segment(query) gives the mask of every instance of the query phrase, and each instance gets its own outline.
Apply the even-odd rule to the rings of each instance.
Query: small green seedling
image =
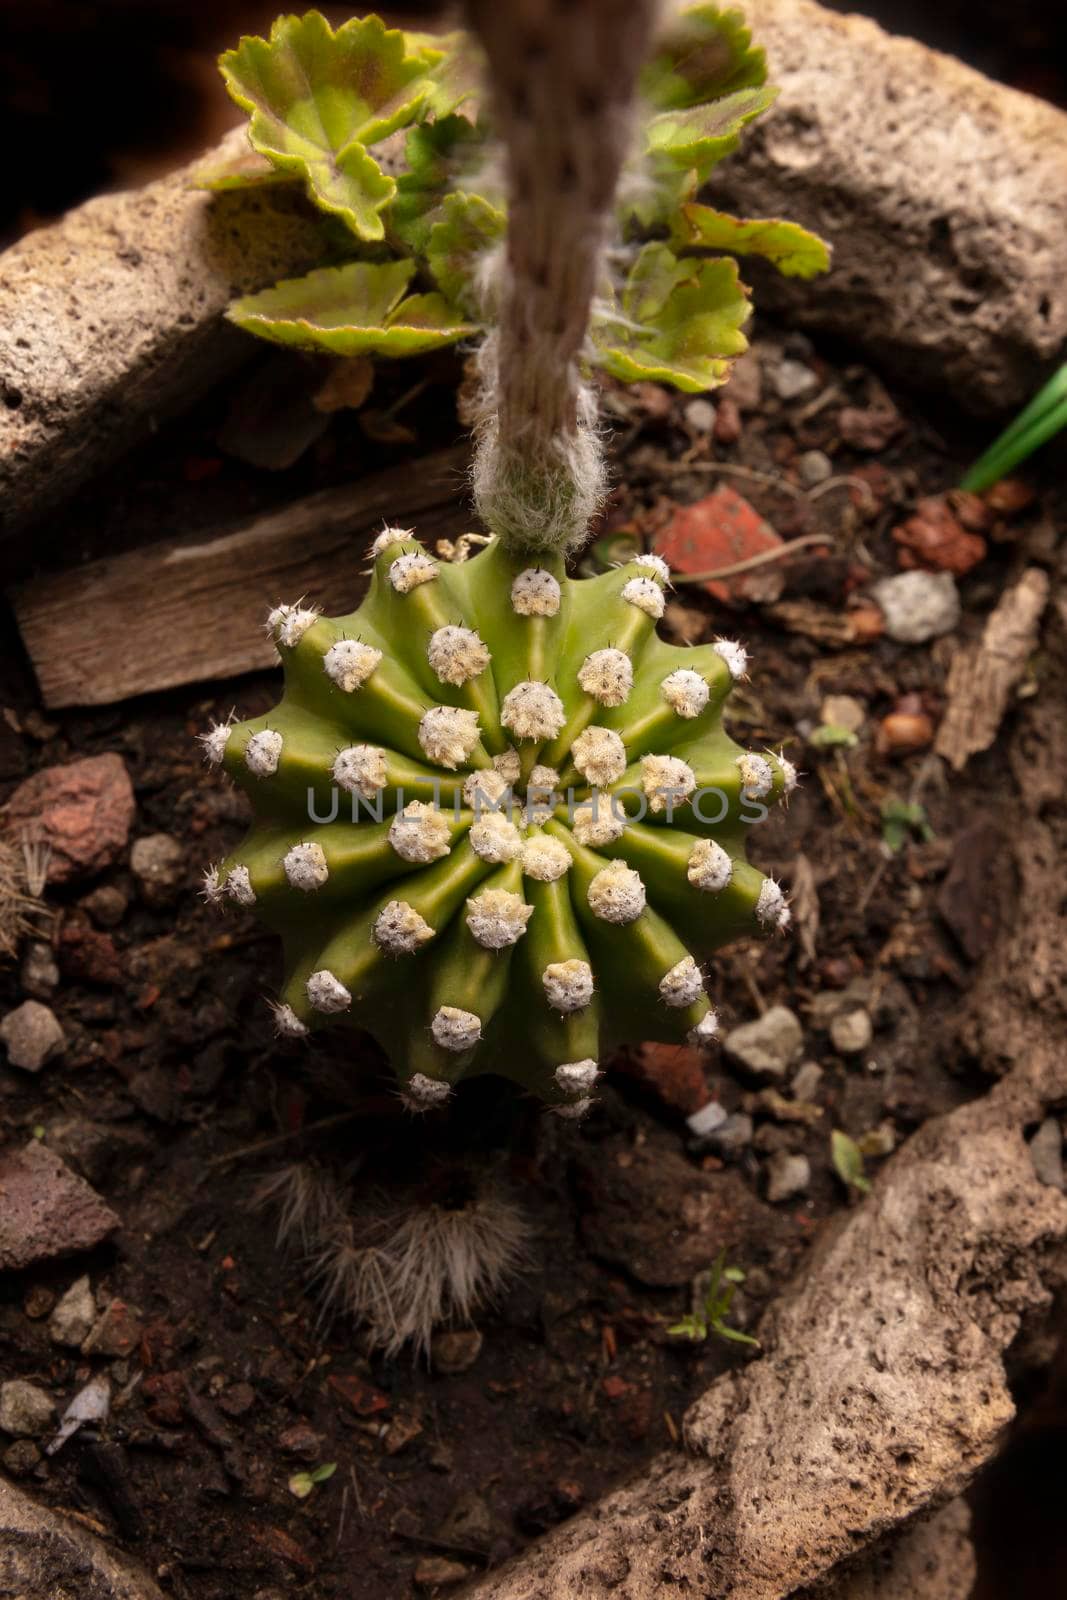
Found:
[[[895,854],[913,836],[925,843],[932,841],[936,836],[929,822],[924,806],[891,797],[883,802],[881,812],[883,844]]]
[[[842,1182],[849,1190],[865,1194],[869,1192],[871,1187],[870,1180],[865,1176],[863,1154],[858,1144],[843,1131],[835,1129],[831,1135],[831,1153],[834,1170]]]
[[[858,741],[856,733],[844,727],[833,724],[824,724],[815,729],[808,738],[809,746],[818,749],[847,749],[855,747]]]
[[[726,1251],[722,1250],[710,1270],[703,1306],[699,1312],[689,1314],[668,1328],[668,1333],[697,1342],[705,1341],[710,1335],[727,1342],[737,1343],[759,1348],[759,1340],[726,1323],[737,1287],[745,1281],[745,1274],[741,1268],[726,1265]]]
[[[300,1500],[308,1499],[316,1486],[329,1480],[337,1471],[337,1462],[331,1462],[322,1464],[310,1470],[302,1471],[293,1474],[288,1481],[288,1489],[293,1496]]]

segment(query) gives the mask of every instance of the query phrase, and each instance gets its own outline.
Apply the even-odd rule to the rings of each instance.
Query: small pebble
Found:
[[[56,1305],[49,1320],[49,1335],[53,1342],[66,1347],[79,1348],[87,1338],[96,1319],[97,1311],[89,1276],[85,1275],[80,1278],[65,1292]]]
[[[840,1054],[851,1055],[860,1054],[870,1046],[873,1035],[873,1030],[870,1015],[865,1009],[859,1008],[838,1013],[830,1023],[830,1036],[834,1047]]]
[[[441,1331],[433,1337],[431,1349],[431,1364],[434,1370],[445,1375],[457,1375],[470,1369],[478,1358],[482,1348],[483,1338],[479,1330],[472,1328]]]
[[[128,898],[117,886],[101,885],[81,900],[79,904],[89,915],[97,926],[105,928],[115,928],[123,919],[128,908]]]
[[[871,593],[884,614],[886,633],[897,642],[918,644],[951,632],[958,624],[961,612],[959,594],[955,580],[949,572],[934,573],[918,570],[896,574],[873,585]]]
[[[30,1438],[22,1438],[14,1441],[4,1452],[0,1459],[6,1471],[13,1477],[24,1477],[33,1472],[40,1463],[42,1458],[38,1448]]]
[[[778,1005],[771,1008],[758,1019],[730,1030],[724,1041],[725,1054],[757,1077],[783,1080],[803,1049],[803,1033],[798,1017],[786,1007]]]
[[[1035,1173],[1042,1183],[1063,1192],[1065,1188],[1062,1133],[1058,1121],[1050,1116],[1043,1121],[1028,1144]]]
[[[792,1093],[798,1101],[810,1103],[814,1101],[823,1077],[823,1068],[815,1061],[806,1061],[798,1068],[791,1085]]]
[[[82,1347],[83,1354],[97,1354],[115,1357],[128,1356],[139,1343],[142,1331],[142,1324],[139,1312],[119,1299],[113,1299],[108,1305],[93,1326]]]
[[[0,1430],[19,1437],[37,1437],[49,1431],[54,1423],[55,1407],[52,1398],[45,1390],[25,1380],[13,1379],[0,1385]]]
[[[862,702],[851,695],[830,695],[824,699],[820,708],[820,721],[824,726],[839,727],[855,734],[861,730],[866,719],[866,709]]]
[[[42,941],[34,941],[29,946],[23,958],[20,973],[20,984],[24,993],[37,1000],[47,1000],[58,986],[60,979],[59,971],[50,945]]]
[[[719,400],[713,433],[714,439],[719,444],[725,446],[736,444],[741,437],[743,429],[740,407],[736,401],[727,395]]]
[[[743,1112],[730,1114],[721,1125],[699,1140],[695,1147],[697,1152],[709,1151],[726,1159],[736,1158],[752,1141],[754,1128],[752,1116]]]
[[[471,1575],[472,1569],[458,1562],[439,1556],[429,1556],[421,1559],[416,1566],[414,1573],[414,1581],[416,1588],[423,1590],[435,1590],[451,1587],[463,1582]]]
[[[39,1001],[30,999],[6,1015],[0,1026],[0,1039],[6,1047],[9,1061],[12,1065],[33,1073],[38,1072],[50,1060],[62,1052],[66,1042],[63,1031],[53,1012]]]
[[[694,433],[707,433],[711,431],[716,421],[716,408],[712,403],[703,398],[695,398],[685,405],[683,414],[687,425]]]
[[[797,458],[797,468],[801,481],[809,487],[813,487],[827,480],[833,474],[833,466],[829,457],[822,451],[813,449],[804,452]]]
[[[278,1437],[278,1445],[285,1454],[304,1461],[314,1463],[320,1461],[323,1447],[323,1436],[306,1422],[297,1422],[282,1432]]]
[[[38,1284],[30,1287],[23,1300],[23,1309],[27,1317],[33,1320],[40,1320],[51,1312],[56,1302],[56,1296],[53,1290],[42,1284]]]
[[[174,899],[183,882],[185,851],[179,840],[165,833],[156,833],[136,840],[130,852],[130,866],[145,903],[151,906],[165,905]]]
[[[812,393],[819,385],[819,380],[815,372],[803,363],[785,357],[772,370],[772,380],[776,393],[781,400],[788,402]]]
[[[701,1138],[721,1127],[727,1119],[727,1112],[720,1102],[713,1100],[686,1118],[687,1125],[693,1136]]]
[[[792,1154],[784,1149],[772,1154],[767,1163],[768,1180],[766,1196],[769,1203],[777,1203],[791,1199],[805,1192],[810,1185],[811,1173],[809,1160],[804,1154]]]

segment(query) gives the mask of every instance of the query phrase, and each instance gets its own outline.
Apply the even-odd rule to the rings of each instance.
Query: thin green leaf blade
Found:
[[[822,239],[797,224],[781,219],[739,219],[702,204],[686,204],[681,207],[675,226],[674,243],[679,246],[720,250],[739,255],[756,255],[768,260],[785,276],[807,278],[829,269],[831,249]]]

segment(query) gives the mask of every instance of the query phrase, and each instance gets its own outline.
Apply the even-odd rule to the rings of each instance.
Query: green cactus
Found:
[[[488,1071],[511,1078],[569,1115],[585,1111],[603,1054],[625,1039],[707,1042],[717,1031],[698,961],[737,934],[784,927],[789,915],[780,887],[744,861],[744,827],[793,787],[797,774],[782,756],[745,752],[722,731],[722,704],[747,660],[735,642],[678,649],[656,636],[669,571],[653,554],[591,579],[572,580],[559,557],[510,553],[498,539],[467,561],[439,562],[405,530],[387,529],[375,540],[373,578],[363,604],[348,617],[328,619],[303,604],[277,607],[268,620],[285,668],[286,690],[276,710],[247,722],[217,725],[202,736],[204,751],[248,792],[257,818],[241,848],[205,876],[205,896],[250,906],[283,937],[286,978],[275,1012],[279,1033],[293,1037],[335,1022],[370,1031],[389,1054],[412,1109],[442,1103],[457,1080]]]

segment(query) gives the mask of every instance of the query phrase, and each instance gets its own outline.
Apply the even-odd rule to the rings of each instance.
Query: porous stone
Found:
[[[913,570],[888,577],[873,585],[871,593],[885,616],[885,630],[889,637],[900,643],[919,644],[952,631],[960,620],[960,600],[955,581],[951,574]]]
[[[809,1160],[805,1155],[791,1153],[787,1150],[781,1149],[772,1154],[767,1163],[767,1174],[768,1178],[766,1196],[769,1202],[778,1203],[791,1199],[805,1192],[810,1185],[811,1173]]]
[[[49,1430],[55,1418],[55,1406],[52,1397],[40,1387],[26,1380],[12,1379],[0,1385],[0,1430],[16,1437],[39,1437]]]
[[[1029,1143],[1030,1153],[1035,1172],[1041,1182],[1062,1192],[1065,1188],[1063,1149],[1063,1136],[1058,1119],[1049,1116],[1041,1124]]]
[[[153,906],[165,905],[174,899],[181,886],[184,873],[185,852],[179,840],[165,833],[156,833],[135,840],[130,853],[130,868],[139,886],[142,897],[147,904]]]
[[[18,786],[7,805],[8,825],[30,825],[51,850],[46,881],[51,884],[62,884],[100,871],[117,861],[125,848],[135,808],[133,788],[125,763],[118,754],[108,753],[42,769]]]
[[[733,1029],[725,1037],[724,1050],[731,1059],[756,1077],[763,1079],[784,1080],[803,1049],[803,1034],[800,1022],[794,1013],[786,1007],[779,1005],[770,1008],[761,1017]]]
[[[760,306],[787,311],[790,325],[827,329],[872,353],[882,367],[952,395],[958,405],[972,409],[1007,409],[1027,399],[1067,338],[1067,278],[1062,269],[1062,240],[1067,230],[1067,115],[1052,105],[1002,85],[912,40],[891,36],[866,18],[837,15],[810,0],[746,0],[745,19],[767,54],[779,97],[769,113],[746,131],[739,150],[716,169],[710,190],[713,202],[747,216],[787,216],[819,232],[835,247],[832,272],[812,280],[788,279],[744,265]]]
[[[265,186],[213,196],[189,187],[198,162],[137,190],[94,198],[51,226],[32,231],[0,257],[0,475],[1,533],[9,535],[43,517],[97,470],[239,365],[248,353],[247,337],[221,320],[231,298],[308,269],[323,257],[321,222],[308,210],[300,185]],[[248,146],[241,127],[225,141],[229,151]]]
[[[163,1600],[163,1593],[145,1571],[113,1551],[80,1523],[42,1505],[0,1477],[0,1581],[7,1593],[22,1600]]]
[[[53,1342],[62,1346],[76,1348],[80,1347],[88,1336],[96,1318],[96,1307],[89,1276],[84,1274],[63,1295],[57,1303],[49,1319],[48,1330]]]
[[[71,1254],[98,1244],[119,1225],[119,1219],[94,1190],[39,1141],[33,1140],[24,1149],[0,1152],[0,1189],[4,1202],[0,1209],[0,1270],[17,1270],[39,1261]]]
[[[801,1064],[792,1080],[791,1091],[797,1101],[810,1103],[814,1100],[823,1076],[823,1068],[816,1061],[806,1061]]]
[[[12,1065],[34,1074],[62,1051],[65,1045],[65,1038],[61,1025],[49,1007],[31,999],[7,1014],[0,1024],[0,1040],[6,1048],[8,1059]]]
[[[873,1035],[872,1023],[869,1013],[861,1007],[844,1011],[833,1017],[830,1024],[830,1037],[835,1050],[844,1055],[854,1055],[862,1053],[870,1046]]]

